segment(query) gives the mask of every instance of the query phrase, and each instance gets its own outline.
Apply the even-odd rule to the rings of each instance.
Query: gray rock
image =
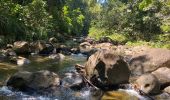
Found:
[[[159,68],[155,71],[151,73],[156,76],[160,83],[162,88],[167,87],[165,86],[170,86],[170,68],[164,67],[160,67],[162,68]]]
[[[14,41],[14,45],[13,48],[17,54],[26,54],[30,52],[29,43],[25,41],[16,41],[15,43]]]
[[[165,92],[170,94],[170,86],[169,86],[165,88],[164,91]]]
[[[130,70],[131,70],[133,75],[141,75],[148,72],[151,72],[161,67],[170,67],[170,50],[162,49],[155,48],[153,49],[148,49],[144,51],[143,51],[138,54],[133,55],[132,59],[131,59],[129,64],[130,66]]]
[[[32,72],[34,73],[25,71],[22,72],[19,72],[10,77],[8,81],[7,82],[7,86],[10,86],[14,88],[15,89],[17,89],[23,91],[29,91],[29,89],[37,90],[49,88],[52,86],[58,86],[60,84],[60,80],[58,75],[52,72],[45,70],[41,70],[43,71]]]
[[[49,54],[53,52],[55,48],[54,47],[52,43],[46,43],[46,42],[42,40],[37,40],[39,41],[32,42],[30,45],[31,49],[30,47],[32,53],[46,54]]]
[[[57,54],[53,54],[49,55],[49,58],[52,59],[59,61],[64,60],[65,56],[63,54],[59,53]]]
[[[145,74],[141,76],[140,76],[136,81],[135,83],[138,89],[142,90],[144,93],[149,94],[156,94],[160,92],[160,84],[158,80],[154,75],[150,74]]]
[[[94,83],[100,83],[100,82],[104,85],[116,85],[124,83],[127,83],[129,81],[130,71],[127,64],[123,59],[122,57],[116,54],[115,53],[114,51],[106,50],[101,50],[90,56],[88,60],[85,65],[86,78],[90,79],[95,76],[99,81]]]
[[[19,56],[17,59],[17,65],[22,66],[28,64],[30,64],[31,61],[29,59]]]
[[[50,43],[56,43],[57,41],[58,40],[54,37],[51,37],[49,40]]]
[[[92,49],[92,45],[91,44],[87,42],[84,42],[80,44],[79,47],[81,53],[89,53]]]

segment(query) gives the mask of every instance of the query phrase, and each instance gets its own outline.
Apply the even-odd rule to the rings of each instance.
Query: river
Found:
[[[57,73],[60,77],[64,77],[65,74],[75,72],[74,65],[78,63],[80,64],[84,64],[86,60],[86,56],[79,54],[75,55],[75,54],[70,55],[72,56],[66,56],[66,58],[62,61],[58,62],[47,57],[43,56],[32,56],[26,57],[31,60],[31,63],[27,65],[22,66],[18,66],[9,62],[1,62],[0,65],[0,81],[1,85],[0,90],[0,100],[97,100],[102,97],[101,96],[100,91],[92,91],[94,90],[89,87],[86,87],[80,90],[72,90],[68,88],[59,87],[57,91],[58,91],[58,95],[56,96],[50,95],[28,94],[18,91],[13,91],[8,87],[5,86],[6,81],[10,76],[19,71],[28,71],[33,72],[41,70],[48,70]],[[111,98],[114,100],[147,100],[147,98],[139,95],[138,93],[131,89],[125,89],[127,90],[120,89],[116,91],[112,91],[104,93],[103,99],[107,99]]]

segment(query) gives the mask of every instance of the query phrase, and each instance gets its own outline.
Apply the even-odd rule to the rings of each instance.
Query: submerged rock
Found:
[[[104,93],[101,99],[102,100],[139,100],[139,98],[135,96],[134,96],[122,91],[108,91]]]
[[[128,83],[130,74],[130,71],[127,64],[123,59],[122,57],[116,54],[115,53],[114,51],[106,50],[101,50],[97,52],[89,57],[88,61],[86,62],[85,67],[86,77],[91,80],[94,84],[98,85],[99,87],[103,85],[117,85],[125,83]]]
[[[26,92],[30,90],[37,90],[49,88],[53,86],[58,86],[60,84],[60,80],[58,75],[52,72],[45,70],[41,70],[43,71],[32,72],[34,73],[25,71],[21,72],[18,72],[12,76],[10,78],[7,82],[7,86],[10,86],[15,89],[23,91],[27,91]]]

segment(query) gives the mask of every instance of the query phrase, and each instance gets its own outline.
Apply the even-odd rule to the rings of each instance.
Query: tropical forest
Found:
[[[170,100],[170,0],[0,0],[0,100]]]

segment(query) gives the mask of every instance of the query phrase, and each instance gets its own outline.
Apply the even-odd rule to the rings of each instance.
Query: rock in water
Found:
[[[13,48],[17,54],[26,54],[30,52],[29,43],[25,41],[16,41],[18,42],[14,42],[14,44]]]
[[[31,43],[30,47],[31,46],[31,48],[30,48],[32,53],[46,54],[49,54],[53,52],[54,48],[53,44],[51,43],[47,43],[44,41],[41,40]]]
[[[52,86],[58,86],[60,83],[59,76],[55,73],[45,70],[41,70],[43,71],[40,71],[32,73],[32,75],[30,77],[30,81],[28,85],[30,87],[34,89],[48,88]]]
[[[160,92],[160,84],[158,80],[154,75],[150,74],[145,74],[141,76],[136,80],[136,82],[135,83],[137,88],[144,92],[144,93],[149,94],[156,94]]]
[[[13,49],[5,49],[7,50],[3,50],[3,54],[7,56],[16,56],[17,55]]]
[[[97,83],[101,85],[101,84],[106,85],[117,85],[121,84],[126,83],[129,81],[130,71],[128,67],[128,64],[124,61],[122,57],[116,54],[115,53],[114,51],[110,50],[101,50],[95,53],[96,54],[91,55],[85,65],[85,67],[86,77],[94,83]],[[94,76],[97,80],[98,81],[94,80],[96,81],[93,80]]]
[[[30,78],[30,77],[32,73],[26,71],[22,71],[22,72],[15,73],[14,75],[10,77],[10,78],[7,82],[7,86],[9,86],[17,90],[19,90],[24,91],[28,89],[27,85],[29,84]]]
[[[30,62],[30,60],[26,58],[19,56],[17,60],[17,65],[21,66],[27,64],[31,63]]]
[[[84,42],[80,44],[79,47],[81,53],[86,54],[87,54],[93,49],[91,44],[87,42]]]
[[[65,56],[63,54],[59,53],[57,54],[53,54],[49,55],[50,60],[51,59],[54,59],[58,61],[60,61],[64,60]]]
[[[10,78],[7,82],[7,86],[10,86],[14,88],[15,89],[23,91],[29,91],[31,89],[35,90],[46,89],[50,88],[52,86],[58,86],[60,84],[60,80],[58,75],[52,72],[45,70],[41,70],[43,71],[32,72],[34,73],[25,71],[22,72],[19,72],[10,77]]]

